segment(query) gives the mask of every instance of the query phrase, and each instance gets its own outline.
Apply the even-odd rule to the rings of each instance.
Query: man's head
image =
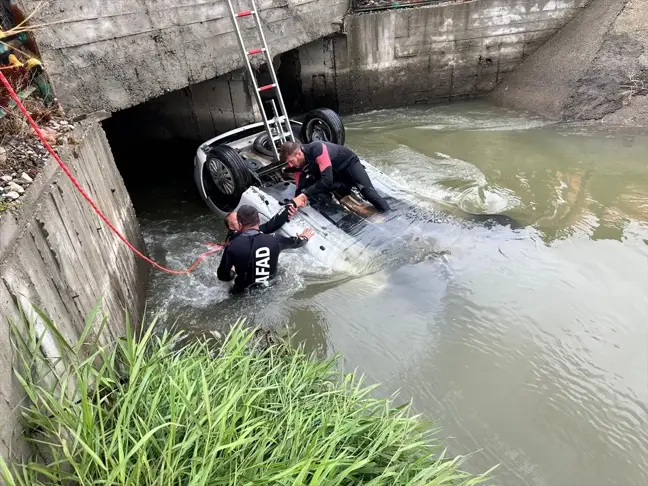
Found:
[[[281,151],[281,160],[287,164],[291,168],[298,169],[302,167],[305,162],[305,158],[300,146],[298,143],[287,141],[282,144]]]
[[[258,212],[253,206],[243,205],[238,209],[237,213],[237,217],[238,223],[240,227],[240,231],[257,228],[260,224],[260,220]]]
[[[237,212],[235,211],[231,211],[233,212],[228,213],[225,218],[225,224],[227,228],[228,229],[232,231],[240,231],[240,227],[237,216]]]

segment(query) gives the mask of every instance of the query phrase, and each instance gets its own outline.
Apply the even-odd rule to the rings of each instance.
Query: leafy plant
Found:
[[[69,343],[46,316],[39,312],[40,327],[27,324],[24,330],[11,326],[21,365],[17,376],[31,403],[23,408],[28,439],[45,459],[7,466],[0,458],[0,472],[8,485],[74,484],[85,485],[361,485],[471,485],[481,483],[486,476],[474,477],[460,470],[461,456],[449,460],[434,439],[428,423],[410,414],[409,406],[393,408],[390,401],[370,398],[372,387],[363,387],[350,375],[340,376],[335,369],[336,357],[325,361],[312,360],[302,351],[282,342],[261,350],[255,345],[254,332],[238,322],[221,343],[198,339],[179,347],[181,335],[155,334],[155,319],[139,337],[127,322],[126,337],[114,343],[99,345],[100,329],[95,330],[96,309],[76,345]],[[61,354],[52,358],[52,342]],[[42,350],[49,349],[49,358]]]

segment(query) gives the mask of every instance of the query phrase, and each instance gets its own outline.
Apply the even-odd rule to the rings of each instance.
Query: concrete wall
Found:
[[[55,23],[38,31],[36,37],[42,57],[62,102],[72,112],[89,112],[99,110],[117,111],[136,105],[153,98],[221,75],[243,67],[243,59],[240,53],[225,0],[57,0],[47,4],[34,19],[34,23]],[[275,55],[339,30],[339,24],[349,5],[349,0],[257,0],[271,52]],[[38,0],[15,0],[26,15],[42,2]],[[251,47],[257,47],[256,30],[247,28],[243,32]],[[237,10],[247,10],[250,4],[248,0],[234,0]],[[241,26],[253,26],[253,19],[241,19]]]
[[[640,71],[639,60],[645,47],[646,27],[648,20],[645,15],[635,15],[636,35],[631,32],[617,35],[615,31],[615,23],[629,0],[594,0],[585,11],[533,55],[514,73],[507,77],[490,98],[506,106],[528,109],[554,119],[571,118],[580,119],[599,118],[621,107],[622,84],[629,81],[633,70]],[[638,40],[642,31],[644,36],[643,47]],[[644,65],[648,66],[644,58]]]
[[[343,112],[446,100],[482,95],[494,89],[505,73],[511,72],[582,10],[589,0],[474,0],[407,9],[400,9],[350,15],[345,18],[344,30],[347,36],[335,36],[325,42],[318,41],[299,48],[303,94],[307,97],[337,98],[339,110]]]
[[[18,319],[17,299],[29,299],[52,317],[61,332],[73,343],[83,328],[86,317],[99,298],[103,298],[103,310],[112,317],[102,336],[104,340],[123,335],[124,313],[126,309],[137,323],[143,309],[148,272],[148,267],[135,257],[94,214],[52,159],[39,174],[16,210],[3,214],[0,224],[0,452],[3,457],[18,456],[26,450],[18,439],[20,431],[16,409],[23,396],[12,375],[13,350],[9,340],[8,319]],[[79,143],[59,151],[76,177],[120,231],[140,248],[144,246],[131,202],[113,159],[104,132],[97,123],[79,127],[71,135]]]
[[[148,138],[160,140],[187,139],[201,142],[230,129],[260,120],[259,110],[246,74],[242,69],[231,73],[166,94],[142,104],[116,113],[110,122],[113,126],[118,122],[120,133],[141,139]]]
[[[605,123],[648,127],[648,0],[629,0],[608,31],[597,57],[581,80],[581,84],[568,108],[567,116],[576,119],[601,118]],[[608,81],[602,85],[598,81],[603,74]]]

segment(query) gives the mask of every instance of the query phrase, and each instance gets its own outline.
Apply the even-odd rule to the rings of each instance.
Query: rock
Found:
[[[57,131],[51,128],[47,127],[42,127],[41,130],[46,141],[51,144],[56,144],[57,142],[58,135]],[[33,130],[32,128],[32,133],[34,133]]]
[[[7,193],[6,192],[5,197],[8,199],[13,201],[14,200],[18,199],[20,196],[19,192],[11,191]]]
[[[1,176],[0,179],[3,182],[7,183],[13,180],[12,176],[6,175],[5,176]]]
[[[23,194],[24,192],[24,188],[14,182],[10,182],[7,187],[10,191],[14,191],[18,193],[19,194]]]
[[[69,123],[67,121],[63,120],[58,123],[63,126],[69,125]]]
[[[33,181],[32,177],[30,177],[27,173],[23,172],[21,176],[21,180],[27,183],[32,183]]]
[[[4,164],[6,162],[7,158],[7,152],[5,148],[4,147],[0,147],[0,165]]]
[[[11,175],[12,179],[13,178],[17,177],[17,173],[15,172],[14,171]]]

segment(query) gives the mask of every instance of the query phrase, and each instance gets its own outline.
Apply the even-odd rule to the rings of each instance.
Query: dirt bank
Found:
[[[607,123],[648,127],[648,0],[592,0],[587,9],[528,59],[520,68],[501,83],[491,96],[493,100],[504,105],[525,109],[559,120],[601,120]]]
[[[629,0],[606,34],[595,58],[582,78],[565,108],[564,118],[577,120],[600,119],[615,124],[648,125],[648,47],[648,0]]]

